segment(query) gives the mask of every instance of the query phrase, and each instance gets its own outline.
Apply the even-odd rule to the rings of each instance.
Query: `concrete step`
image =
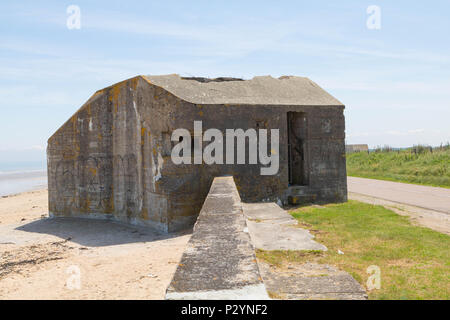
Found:
[[[310,186],[301,186],[293,185],[288,188],[287,193],[288,203],[292,205],[297,205],[301,204],[312,203],[316,201],[317,195],[312,191]]]
[[[311,190],[309,186],[303,186],[295,185],[291,185],[290,187],[289,185],[288,191],[287,189],[288,194],[299,195],[304,195],[309,194]]]
[[[305,195],[289,195],[288,198],[288,203],[292,205],[297,205],[301,204],[314,203],[316,199],[317,196],[314,194],[307,194]]]

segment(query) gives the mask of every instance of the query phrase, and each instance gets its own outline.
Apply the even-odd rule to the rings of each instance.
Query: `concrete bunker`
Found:
[[[68,216],[109,219],[134,224],[146,225],[168,232],[193,226],[215,176],[233,176],[243,202],[269,201],[298,203],[303,201],[330,202],[347,201],[345,157],[345,134],[344,105],[307,78],[290,76],[275,78],[264,76],[246,80],[231,78],[182,78],[177,75],[137,76],[98,91],[64,124],[48,140],[47,154],[48,158],[49,208],[51,216]],[[225,134],[227,129],[279,129],[279,168],[275,175],[260,175],[260,164],[226,164],[193,163],[176,165],[172,162],[171,153],[174,143],[171,139],[174,130],[185,127],[190,133],[193,147],[200,137],[195,135],[194,121],[202,121],[203,131],[214,128]]]

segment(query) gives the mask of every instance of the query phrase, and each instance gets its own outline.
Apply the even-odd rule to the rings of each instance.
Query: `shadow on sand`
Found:
[[[192,230],[188,230],[181,232],[168,234],[144,227],[127,225],[111,221],[80,218],[61,218],[48,218],[35,221],[16,228],[18,230],[27,232],[51,235],[77,243],[83,246],[96,247],[142,242],[142,243],[156,241],[178,237],[192,232]]]

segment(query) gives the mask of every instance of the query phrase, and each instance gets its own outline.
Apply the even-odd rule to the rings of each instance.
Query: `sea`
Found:
[[[39,161],[8,162],[0,162],[0,197],[11,195],[23,192],[46,188],[47,188],[47,178],[46,163]]]

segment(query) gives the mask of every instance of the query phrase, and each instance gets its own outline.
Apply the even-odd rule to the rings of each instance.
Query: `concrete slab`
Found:
[[[248,220],[253,221],[262,221],[275,223],[280,224],[287,224],[296,225],[297,221],[290,215],[286,213],[286,211],[281,208],[275,203],[243,203],[244,214]]]
[[[332,266],[309,263],[301,265],[294,265],[287,268],[276,268],[264,262],[258,261],[259,269],[265,285],[268,292],[281,299],[294,300],[321,299],[356,300],[367,299],[366,292],[351,275]],[[275,203],[245,203],[243,207],[247,222],[248,229],[254,246],[259,249],[266,250],[328,250],[325,246],[313,240],[314,236],[307,230],[298,227],[297,222],[292,216]]]
[[[321,250],[326,251],[327,249],[325,246],[313,240],[314,236],[307,230],[291,225],[284,225],[268,222],[259,222],[247,221],[248,228],[253,244],[257,249],[268,250]]]
[[[328,250],[325,246],[313,240],[314,236],[308,231],[297,226],[297,221],[291,215],[274,203],[256,203],[248,204],[243,204],[244,214],[247,218],[247,225],[253,244],[257,249],[268,250]]]
[[[281,299],[294,300],[308,300],[312,299],[339,300],[363,300],[367,299],[367,295],[364,289],[351,275],[332,266],[328,265],[312,263],[308,263],[300,265],[290,265],[286,268],[276,268],[264,262],[259,262],[259,268],[267,290]]]

